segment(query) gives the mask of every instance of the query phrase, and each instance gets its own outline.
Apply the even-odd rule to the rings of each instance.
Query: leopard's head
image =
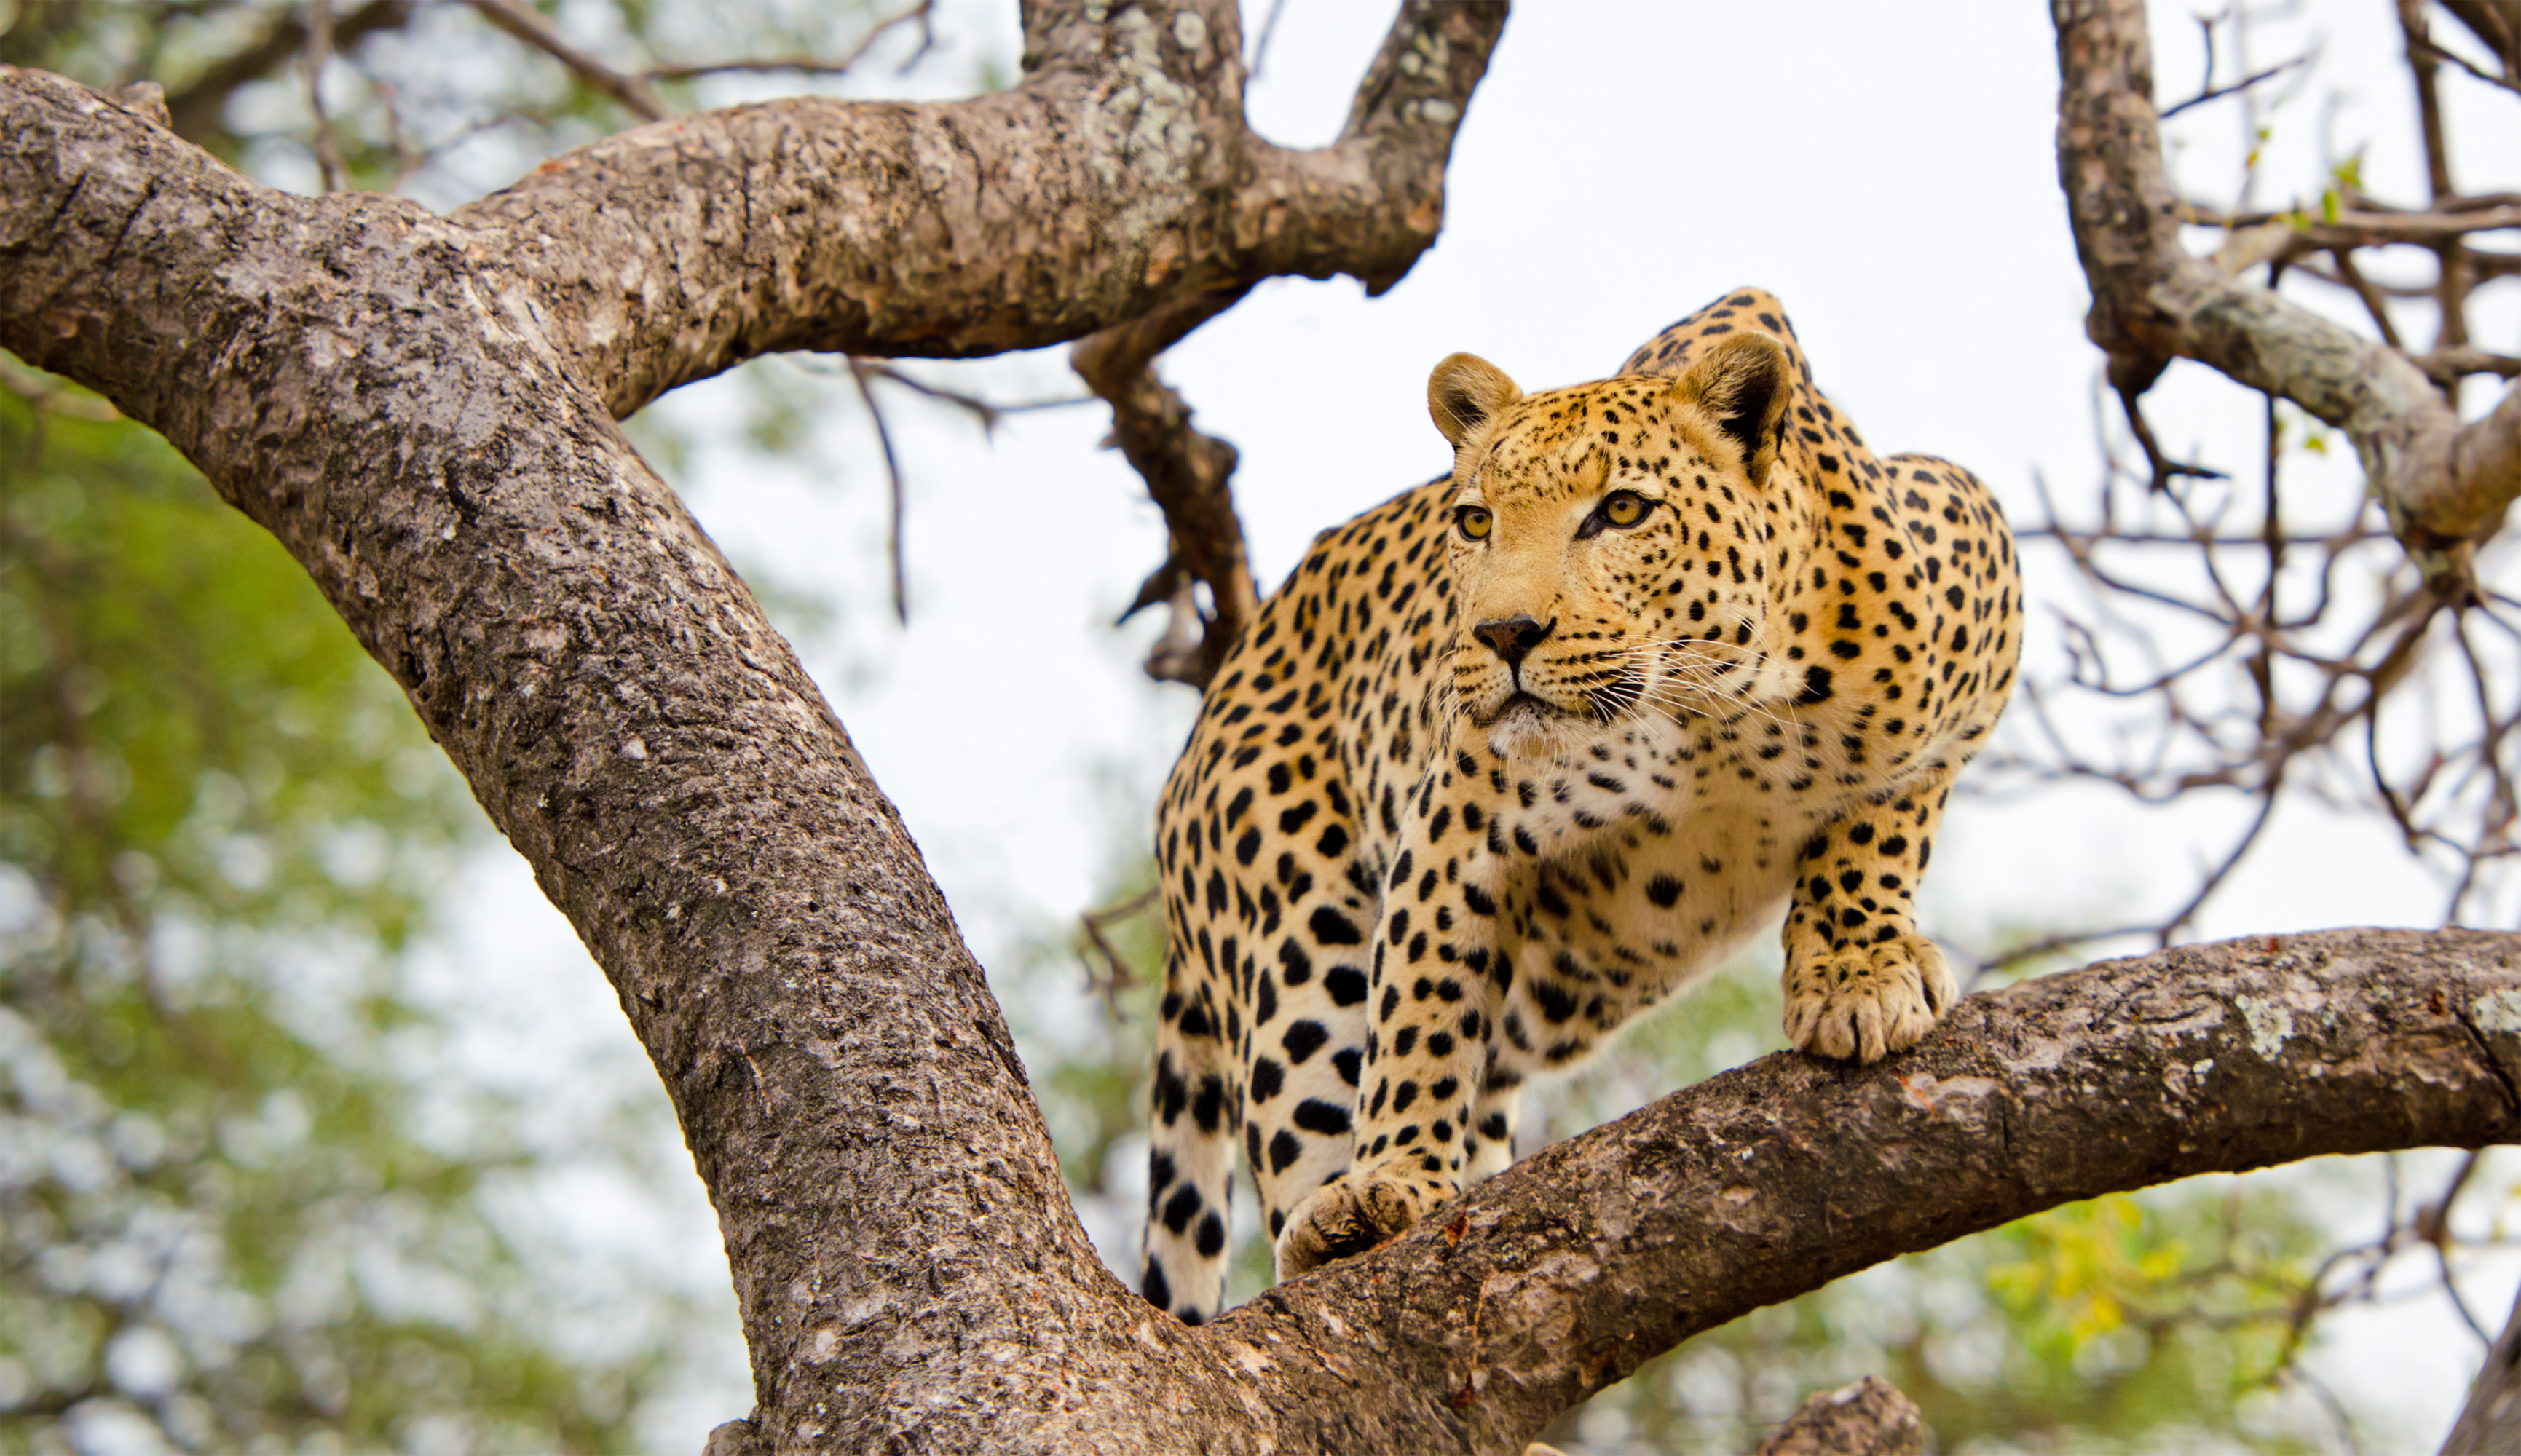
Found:
[[[1791,693],[1800,679],[1781,660],[1786,633],[1770,579],[1772,534],[1792,512],[1782,495],[1802,482],[1778,451],[1793,377],[1789,353],[1770,336],[1747,331],[1719,341],[1679,377],[1630,376],[1527,396],[1496,367],[1466,353],[1445,358],[1429,379],[1430,414],[1456,452],[1448,546],[1457,607],[1450,680],[1457,707],[1508,753],[1562,751],[1627,719],[1722,712]]]

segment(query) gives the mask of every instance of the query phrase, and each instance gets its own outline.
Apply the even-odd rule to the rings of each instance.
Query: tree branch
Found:
[[[1414,1],[1385,49],[1435,54],[1376,115],[1371,133],[1317,152],[1283,152],[1249,135],[1240,114],[1239,35],[1228,4],[1128,7],[1101,25],[1085,23],[1086,7],[1029,10],[1029,75],[1014,91],[942,105],[868,104],[804,97],[639,127],[556,159],[511,188],[456,214],[510,241],[519,274],[549,312],[542,325],[623,415],[667,389],[763,352],[794,348],[875,356],[971,357],[1063,341],[1146,315],[1175,297],[1270,276],[1348,274],[1388,287],[1434,239],[1451,138],[1504,19],[1503,4]]]
[[[1318,1413],[1274,1429],[1282,1449],[1408,1449],[1362,1438],[1352,1423],[1363,1388],[1416,1391],[1430,1421],[1458,1420],[1457,1440],[1476,1449],[1512,1449],[1552,1417],[1683,1340],[1906,1251],[1931,1248],[2061,1204],[2210,1171],[2236,1171],[2318,1155],[2435,1145],[2474,1147],[2521,1136],[2521,937],[2470,932],[2356,931],[2228,941],[2092,966],[1967,998],[1918,1050],[1866,1072],[1783,1052],[1673,1095],[1626,1118],[1539,1152],[1475,1190],[1444,1215],[1367,1256],[1309,1274],[1203,1328],[1232,1345],[1278,1350],[1272,1410]]]
[[[2521,74],[2521,0],[2440,0],[2441,4],[2503,64],[2506,78]]]
[[[2083,265],[2094,296],[2086,331],[2110,357],[2110,380],[2126,393],[2144,390],[2174,356],[2200,360],[2252,387],[2282,396],[2352,435],[2400,538],[2450,596],[2466,591],[2469,541],[2491,533],[2521,487],[2521,444],[2507,420],[2463,427],[2420,368],[2400,350],[2373,342],[2180,249],[2177,229],[2186,212],[2167,183],[2142,0],[2052,0],[2062,77],[2059,134],[2060,174]]]
[[[227,498],[276,534],[389,671],[609,975],[671,1097],[724,1227],[760,1404],[750,1436],[777,1449],[906,1439],[943,1449],[1237,1449],[1252,1418],[1215,1377],[1215,1352],[1113,1282],[1078,1228],[1002,1020],[905,832],[822,699],[715,549],[612,423],[666,387],[780,346],[878,354],[979,354],[1123,324],[1183,296],[1291,268],[1390,280],[1433,238],[1451,131],[1504,18],[1502,4],[1416,5],[1395,29],[1419,58],[1366,138],[1342,142],[1319,190],[1267,196],[1240,112],[1239,25],[1229,3],[1029,6],[1029,78],[1015,92],[939,107],[786,102],[649,125],[561,159],[451,219],[374,194],[298,200],[255,186],[155,125],[56,76],[0,68],[0,346],[92,387],[177,444]]]
[[[1229,484],[1238,454],[1230,443],[1193,429],[1187,403],[1154,374],[1153,359],[1199,325],[1233,305],[1249,290],[1239,287],[1191,296],[1143,319],[1090,336],[1071,350],[1075,370],[1113,410],[1113,442],[1144,480],[1169,524],[1168,558],[1142,586],[1122,620],[1154,604],[1165,603],[1173,616],[1167,632],[1148,660],[1147,670],[1157,679],[1206,687],[1238,630],[1258,612],[1258,596]],[[1192,589],[1195,583],[1208,585],[1214,613],[1202,614]]]

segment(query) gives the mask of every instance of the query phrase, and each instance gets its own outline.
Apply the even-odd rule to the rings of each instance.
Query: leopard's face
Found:
[[[1679,380],[1628,378],[1524,398],[1493,369],[1461,355],[1442,366],[1430,391],[1440,428],[1476,414],[1459,435],[1448,545],[1457,605],[1450,682],[1455,707],[1508,754],[1565,754],[1623,723],[1738,710],[1738,705],[1792,692],[1766,550],[1777,511],[1773,413],[1785,396],[1781,365],[1750,342]]]

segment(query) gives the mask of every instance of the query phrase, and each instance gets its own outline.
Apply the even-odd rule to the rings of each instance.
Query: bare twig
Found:
[[[2296,57],[2257,71],[2239,80],[2221,87],[2209,87],[2186,100],[2173,105],[2161,112],[2161,117],[2166,120],[2191,109],[2230,95],[2237,94],[2303,65],[2307,58]]]
[[[903,539],[905,498],[904,481],[889,426],[869,385],[869,370],[852,355],[848,361],[849,373],[872,423],[888,473],[890,509],[888,534],[888,555],[894,603],[898,623],[908,625]]]
[[[1288,0],[1273,0],[1253,46],[1249,69],[1249,79],[1255,81],[1260,79],[1272,39]]]
[[[2181,222],[2238,230],[2278,222],[2292,227],[2298,251],[2323,251],[2339,247],[2361,247],[2392,243],[2431,245],[2480,232],[2521,227],[2521,206],[2503,205],[2465,210],[2441,209],[2406,211],[2340,207],[2333,213],[2297,211],[2226,213],[2186,202],[2177,205]]]
[[[2491,1347],[2495,1342],[2459,1293],[2451,1265],[2451,1208],[2477,1167],[2482,1155],[2474,1149],[2468,1153],[2438,1199],[2417,1207],[2410,1222],[2414,1237],[2434,1251],[2442,1288],[2457,1315],[2482,1344]]]
[[[301,63],[306,96],[312,118],[312,150],[320,170],[324,192],[341,191],[344,181],[344,162],[323,98],[322,78],[331,59],[333,45],[331,0],[306,0],[306,42]]]
[[[2140,406],[2141,388],[2130,388],[2121,384],[2118,390],[2130,429],[2150,466],[2152,489],[2158,492],[2169,491],[2175,479],[2182,477],[2209,479],[2227,478],[2223,472],[2199,465],[2171,460],[2162,451]]]
[[[852,358],[852,367],[870,378],[886,380],[933,400],[953,406],[972,416],[985,433],[993,431],[1001,419],[1008,415],[1073,407],[1093,402],[1096,396],[1083,394],[1006,402],[992,400],[927,382],[882,359]]]
[[[2402,347],[2400,339],[2380,296],[2367,281],[2355,261],[2351,249],[2340,248],[2331,250],[2330,254],[2340,280],[2356,293],[2365,307],[2384,342],[2394,348]]]
[[[2440,1456],[2498,1456],[2521,1448],[2521,1299],[2516,1299],[2515,1307],[2500,1335],[2493,1342],[2461,1412],[2440,1451]]]
[[[1095,393],[1112,405],[1114,421],[1112,440],[1137,470],[1166,518],[1171,540],[1167,560],[1143,585],[1122,619],[1161,601],[1172,614],[1168,632],[1148,659],[1147,669],[1155,678],[1205,686],[1236,633],[1258,609],[1258,597],[1229,486],[1237,453],[1230,444],[1193,430],[1189,407],[1155,376],[1151,363],[1160,352],[1242,297],[1247,287],[1235,286],[1188,297],[1137,321],[1088,337],[1072,349],[1072,364]],[[1203,614],[1193,592],[1201,584],[1210,592],[1210,610]]]
[[[464,0],[495,28],[556,59],[582,79],[645,120],[661,120],[669,113],[643,77],[622,73],[571,44],[548,20],[518,0]]]
[[[2458,54],[2429,43],[2425,47],[2430,58],[2438,62],[2447,62],[2474,77],[2498,88],[2521,95],[2521,84],[2507,75],[2487,71]]]
[[[843,74],[853,68],[887,33],[903,24],[916,23],[920,29],[920,44],[896,68],[896,73],[906,72],[935,48],[934,0],[917,0],[916,4],[877,23],[841,59],[827,62],[809,58],[757,59],[652,68],[642,73],[647,81],[686,80],[713,74],[734,73],[795,73],[828,75]]]
[[[1114,1020],[1121,1018],[1119,996],[1137,982],[1129,964],[1105,933],[1109,928],[1138,916],[1159,902],[1161,887],[1152,887],[1118,904],[1079,913],[1080,929],[1093,955],[1087,958],[1086,988],[1089,994],[1101,993]],[[1100,957],[1101,975],[1097,975],[1093,957]]]

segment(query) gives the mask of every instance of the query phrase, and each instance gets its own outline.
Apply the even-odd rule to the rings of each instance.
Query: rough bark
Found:
[[[1912,1400],[1877,1377],[1868,1377],[1837,1390],[1815,1393],[1761,1445],[1755,1456],[1923,1456],[1925,1433],[1921,1414]]]
[[[2143,390],[2175,356],[2195,359],[2251,387],[2285,397],[2353,437],[2398,535],[2436,574],[2464,575],[2468,543],[2493,531],[2521,488],[2521,396],[2508,396],[2491,417],[2463,427],[2423,370],[2403,351],[2360,336],[2179,248],[2183,211],[2165,171],[2143,0],[2052,0],[2062,81],[2058,142],[2060,176],[2080,255],[2092,295],[2087,333],[2109,354],[2111,382],[2130,393]]]
[[[603,966],[668,1090],[722,1222],[760,1404],[712,1438],[712,1450],[1511,1451],[1561,1409],[1690,1335],[1880,1259],[2097,1192],[2325,1153],[2511,1139],[2521,1128],[2521,941],[2477,934],[2345,933],[2175,951],[1969,1000],[1920,1051],[1866,1071],[1772,1057],[1535,1158],[1406,1240],[1281,1289],[1197,1332],[1156,1313],[1104,1273],[1075,1219],[1002,1020],[912,843],[827,705],[716,550],[613,424],[657,391],[772,346],[960,354],[1080,335],[1269,270],[1345,268],[1386,283],[1432,235],[1449,128],[1502,19],[1499,7],[1412,5],[1361,94],[1349,137],[1322,154],[1272,154],[1241,132],[1234,92],[1233,17],[1223,4],[1029,9],[1029,78],[1014,92],[946,108],[784,104],[648,126],[562,160],[451,219],[375,196],[297,200],[256,188],[142,118],[54,77],[0,70],[0,345],[90,386],[166,435],[298,558],[409,700]]]
[[[1300,1388],[1323,1402],[1368,1371],[1336,1355],[1363,1342],[1375,1368],[1406,1370],[1411,1387],[1448,1391],[1478,1449],[1505,1449],[1545,1419],[1684,1339],[1907,1250],[1930,1248],[2060,1204],[2200,1172],[2237,1170],[2319,1154],[2424,1145],[2483,1146],[2521,1132],[2521,939],[2480,933],[2343,932],[2231,941],[2095,966],[1967,999],[1918,1051],[1868,1072],[1783,1054],[1727,1073],[1536,1155],[1474,1191],[1447,1216],[1361,1259],[1310,1274],[1208,1326],[1223,1341],[1309,1342],[1331,1370]],[[1414,1343],[1382,1347],[1361,1332],[1419,1331]],[[1323,1449],[1374,1449],[1332,1426]]]
[[[988,352],[1123,324],[1185,293],[1290,270],[1390,283],[1434,237],[1450,136],[1503,20],[1502,4],[1407,6],[1345,138],[1319,154],[1270,149],[1242,128],[1238,18],[1223,0],[1113,7],[1081,0],[1028,9],[1028,79],[1013,92],[937,107],[787,102],[653,124],[568,156],[451,218],[376,195],[296,200],[255,186],[144,118],[51,75],[0,72],[0,345],[89,385],[166,436],[297,556],[411,703],[608,973],[670,1094],[722,1220],[753,1359],[761,1437],[780,1449],[864,1444],[878,1431],[949,1449],[1112,1444],[1194,1450],[1218,1424],[1249,1425],[1183,1342],[1111,1281],[1077,1227],[1004,1025],[908,838],[822,699],[706,536],[613,425],[664,389],[771,348],[808,346],[876,354]],[[1154,1352],[1179,1388],[1150,1408],[1118,1382]]]

